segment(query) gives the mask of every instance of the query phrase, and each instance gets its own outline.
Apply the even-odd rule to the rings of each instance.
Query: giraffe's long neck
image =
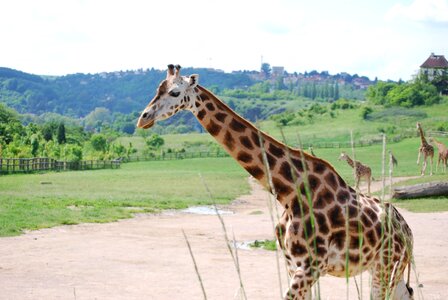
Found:
[[[261,182],[263,186],[268,187],[268,180],[265,166],[263,163],[262,151],[260,143],[260,136],[265,145],[266,153],[269,149],[272,155],[285,156],[285,145],[275,140],[258,129],[235,112],[210,92],[204,88],[198,86],[198,98],[196,102],[197,111],[196,116],[201,124],[225,149],[234,159],[254,177]],[[270,157],[269,164],[274,163],[274,157]]]
[[[353,160],[348,156],[346,156],[346,160],[349,165],[353,168],[355,167],[355,164]]]
[[[201,124],[225,149],[234,159],[266,188],[272,190],[269,181],[269,174],[278,199],[283,206],[287,208],[287,203],[294,197],[297,185],[303,183],[304,168],[315,175],[308,175],[309,184],[317,190],[324,176],[328,176],[330,182],[335,186],[346,185],[333,168],[326,162],[296,149],[292,149],[268,135],[260,131],[253,125],[237,114],[210,92],[199,85],[196,89],[196,100],[193,112]],[[263,153],[265,153],[270,173],[264,163]],[[294,164],[294,170],[290,166]]]
[[[428,145],[428,144],[424,136],[423,130],[422,130],[421,126],[418,127],[419,131],[421,140],[421,145],[425,145],[424,146]]]
[[[440,142],[435,139],[433,139],[433,140],[437,147],[439,152],[440,152],[440,153],[445,151],[447,148],[444,144]]]

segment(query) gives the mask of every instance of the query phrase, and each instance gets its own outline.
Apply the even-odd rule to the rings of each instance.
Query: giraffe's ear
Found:
[[[198,85],[199,75],[197,74],[193,74],[191,75],[190,75],[189,79],[189,83],[190,87],[196,87]]]

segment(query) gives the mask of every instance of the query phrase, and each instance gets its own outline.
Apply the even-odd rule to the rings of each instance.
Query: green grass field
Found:
[[[84,222],[107,222],[130,217],[136,212],[149,212],[162,209],[173,208],[177,209],[195,205],[211,204],[214,200],[217,203],[226,203],[249,190],[246,173],[231,158],[221,158],[217,159],[194,159],[173,161],[128,163],[122,165],[121,169],[37,174],[1,176],[0,182],[0,236],[8,236],[20,234],[24,229],[36,229],[65,224],[74,224]],[[213,201],[210,198],[202,181],[201,175],[213,195]]]

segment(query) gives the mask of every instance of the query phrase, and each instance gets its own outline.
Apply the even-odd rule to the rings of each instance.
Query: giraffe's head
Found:
[[[419,129],[421,129],[421,125],[418,121],[416,124],[416,128]]]
[[[195,98],[193,96],[195,92],[194,89],[198,83],[198,75],[194,74],[188,77],[180,76],[180,65],[168,65],[167,75],[166,79],[161,82],[157,90],[154,98],[150,102],[141,114],[137,123],[137,128],[150,128],[158,121],[169,118],[180,110],[193,110]]]
[[[340,156],[339,156],[338,160],[345,160],[346,161],[348,157],[348,156],[345,152],[341,152]]]

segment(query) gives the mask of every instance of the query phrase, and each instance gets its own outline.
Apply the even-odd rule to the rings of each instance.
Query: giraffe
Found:
[[[393,154],[391,150],[388,150],[388,152],[390,156],[391,162],[392,160],[392,164],[395,168],[396,167],[398,166],[398,162],[394,155]]]
[[[355,176],[356,182],[355,187],[359,189],[359,185],[361,178],[365,178],[367,182],[368,186],[368,194],[370,194],[370,187],[372,178],[371,169],[370,167],[361,163],[362,162],[352,160],[345,152],[342,152],[339,157],[338,160],[345,160],[355,171]]]
[[[372,274],[372,285],[371,294],[373,299],[385,299],[391,295],[396,298],[413,299],[412,290],[405,281],[403,274],[406,267],[410,268],[413,243],[412,232],[402,216],[391,204],[382,205],[379,200],[356,192],[348,185],[328,162],[297,149],[292,149],[263,132],[233,111],[213,94],[198,84],[199,77],[196,73],[189,76],[180,76],[180,66],[168,65],[167,76],[160,84],[154,97],[140,115],[136,126],[140,128],[150,128],[154,123],[167,118],[182,110],[191,111],[202,125],[242,167],[272,193],[284,210],[275,231],[278,245],[283,251],[288,267],[290,282],[283,299],[305,300],[311,296],[311,288],[318,278],[327,274],[342,277],[355,275],[366,270]],[[384,247],[384,241],[388,241],[390,247]]]
[[[445,174],[446,172],[447,163],[448,157],[448,148],[441,142],[432,137],[430,138],[429,139],[430,143],[435,144],[438,150],[438,161],[436,167],[436,171],[437,173],[440,162],[442,162],[442,167],[444,171]]]
[[[420,123],[418,121],[417,124],[417,128],[419,131],[420,136],[421,140],[421,144],[418,151],[417,165],[419,165],[420,161],[421,154],[423,153],[423,160],[421,172],[421,176],[424,176],[427,165],[427,159],[429,156],[430,160],[430,175],[434,174],[433,173],[433,163],[434,151],[434,147],[427,142],[424,136],[424,134]]]

